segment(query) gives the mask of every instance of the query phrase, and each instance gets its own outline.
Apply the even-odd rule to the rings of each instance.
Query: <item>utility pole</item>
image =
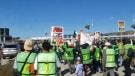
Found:
[[[4,26],[4,43],[5,45],[5,41],[6,37],[5,39],[6,34],[5,36],[5,30],[6,28]]]

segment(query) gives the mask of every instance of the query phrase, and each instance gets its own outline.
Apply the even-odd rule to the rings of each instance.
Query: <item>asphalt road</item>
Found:
[[[64,74],[63,76],[75,76],[75,73],[71,74],[70,75],[69,70],[66,69],[68,69],[68,65],[62,65],[64,64],[61,65],[62,69],[61,67],[62,73],[64,71],[63,75]],[[124,71],[124,67],[120,67],[117,72],[116,70],[115,72],[120,76],[124,76],[125,75],[123,71]],[[98,73],[91,75],[94,76],[103,76],[103,73],[102,73],[96,72]],[[135,76],[135,72],[134,74],[133,72],[131,76]],[[65,71],[66,71],[66,72],[65,73]]]

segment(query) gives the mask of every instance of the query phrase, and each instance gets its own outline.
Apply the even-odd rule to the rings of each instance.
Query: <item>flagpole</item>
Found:
[[[91,29],[92,32],[93,29],[93,19],[92,17]]]

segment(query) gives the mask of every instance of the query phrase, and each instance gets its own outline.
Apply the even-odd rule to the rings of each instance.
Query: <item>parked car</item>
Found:
[[[19,51],[18,46],[17,44],[7,44],[5,45],[4,45],[2,53],[4,59],[7,57],[12,58],[16,56],[18,52]]]
[[[2,54],[2,48],[4,44],[2,43],[0,43],[0,64],[1,66],[1,62]]]

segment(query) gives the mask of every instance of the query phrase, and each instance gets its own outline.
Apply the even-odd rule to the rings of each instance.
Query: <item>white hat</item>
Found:
[[[112,44],[108,42],[105,43],[106,46],[110,46]]]
[[[24,49],[27,50],[32,50],[33,46],[32,40],[26,40],[24,44]]]

